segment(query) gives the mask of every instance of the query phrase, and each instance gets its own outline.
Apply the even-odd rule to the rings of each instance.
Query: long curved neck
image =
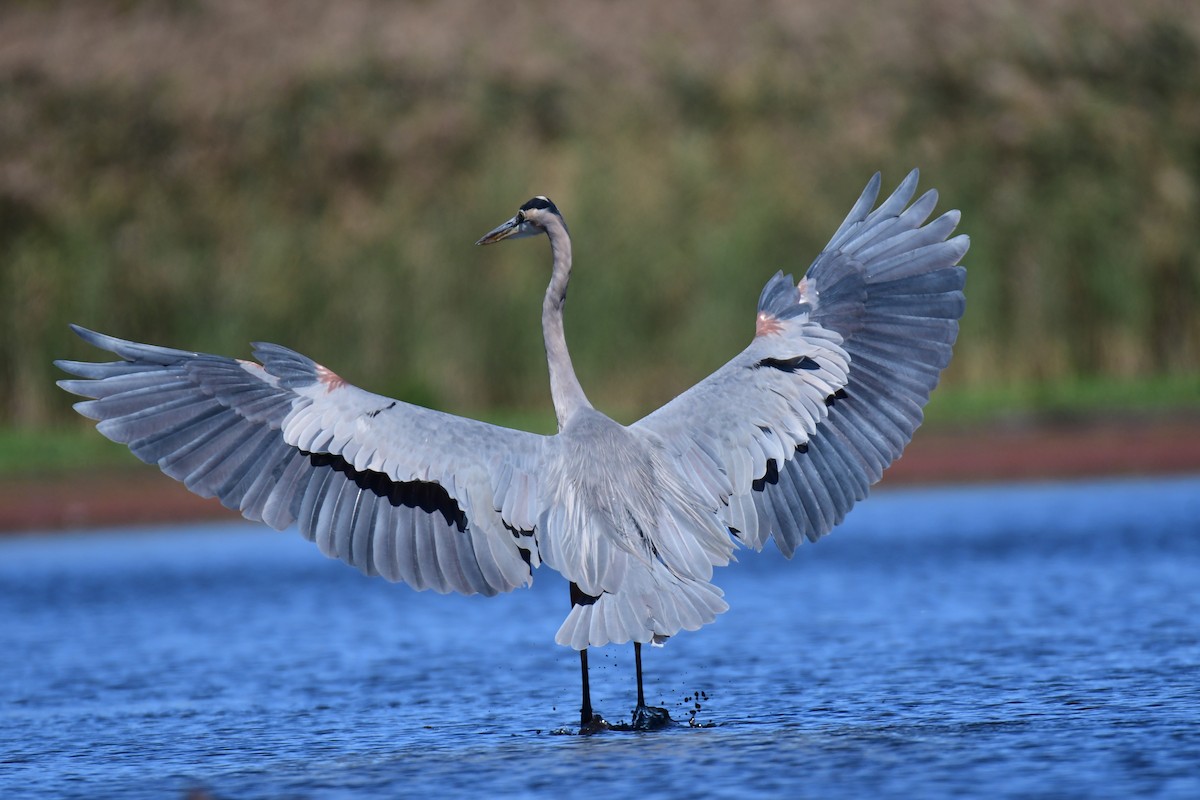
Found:
[[[575,374],[566,343],[563,322],[563,312],[572,264],[571,242],[564,225],[556,216],[550,215],[545,230],[550,241],[553,257],[553,270],[543,303],[542,324],[550,378],[551,392],[560,430],[564,428],[568,420],[579,410],[592,408]]]

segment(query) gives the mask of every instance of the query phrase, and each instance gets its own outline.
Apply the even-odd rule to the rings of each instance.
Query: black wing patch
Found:
[[[467,527],[467,517],[457,503],[440,484],[420,481],[402,482],[395,481],[385,474],[369,470],[356,470],[343,456],[326,453],[305,453],[314,468],[327,467],[341,474],[354,483],[363,491],[369,491],[388,502],[394,507],[403,507],[441,516],[447,525],[462,533]]]
[[[765,358],[755,363],[752,368],[773,368],[791,374],[801,370],[815,370],[820,369],[820,365],[814,360],[807,356],[798,356],[786,359]]]

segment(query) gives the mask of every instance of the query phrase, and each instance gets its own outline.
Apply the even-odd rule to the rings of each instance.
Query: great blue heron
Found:
[[[727,609],[712,569],[729,563],[736,543],[760,550],[770,537],[789,558],[803,538],[814,541],[835,527],[908,443],[952,350],[964,304],[966,236],[949,237],[960,219],[954,210],[924,226],[937,201],[931,190],[909,205],[917,183],[916,170],[873,212],[881,181],[877,173],[800,283],[778,272],[761,291],[752,343],[718,371],[642,420],[625,427],[592,408],[573,370],[564,336],[563,310],[573,257],[567,227],[552,201],[536,196],[477,244],[546,234],[554,264],[541,315],[558,435],[542,436],[466,419],[363,391],[301,354],[271,343],[253,346],[258,363],[125,341],[75,327],[84,340],[123,359],[112,363],[57,361],[57,367],[86,380],[61,380],[63,389],[92,399],[74,406],[106,435],[199,493],[279,530],[294,524],[325,553],[373,574],[420,589],[490,595],[530,584],[533,569],[545,563],[570,580],[571,609],[555,638],[580,652],[582,678],[581,725],[600,724],[589,702],[587,648],[633,641],[637,673],[636,727],[655,726],[667,712],[645,706],[640,645],[703,626]]]

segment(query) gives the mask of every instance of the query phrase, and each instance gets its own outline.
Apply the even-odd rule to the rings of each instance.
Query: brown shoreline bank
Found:
[[[880,485],[882,489],[909,485],[1062,479],[1093,477],[1200,473],[1200,415],[1163,418],[1023,424],[976,429],[919,431],[902,458],[889,469]],[[240,518],[214,500],[196,497],[174,481],[148,468],[102,474],[79,473],[12,479],[0,484],[0,533],[39,532],[84,528]]]

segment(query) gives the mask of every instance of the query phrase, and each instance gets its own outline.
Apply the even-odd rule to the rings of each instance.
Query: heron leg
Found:
[[[645,703],[643,683],[643,676],[641,650],[641,642],[634,642],[635,663],[636,667],[637,697],[637,706],[640,708],[645,707]]]
[[[607,728],[608,724],[600,715],[595,713],[592,707],[590,695],[587,648],[580,649],[581,679],[582,686],[581,723],[581,732],[593,732]],[[579,605],[590,605],[598,599],[581,591],[573,581],[570,585],[570,598],[572,606]]]
[[[588,670],[588,660],[587,649],[579,650],[582,676],[582,694],[581,717],[581,726],[586,727],[591,723],[593,716],[593,712],[591,704]]]
[[[631,726],[634,730],[645,731],[661,729],[673,722],[666,708],[647,706],[645,701],[641,652],[641,643],[634,642],[635,663],[637,684],[637,705],[633,712]]]

